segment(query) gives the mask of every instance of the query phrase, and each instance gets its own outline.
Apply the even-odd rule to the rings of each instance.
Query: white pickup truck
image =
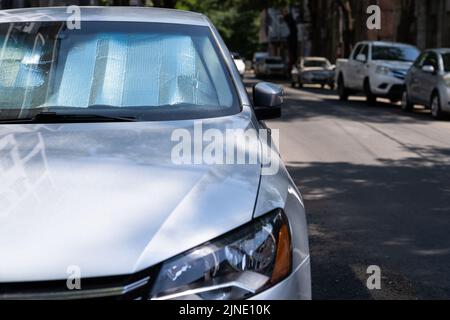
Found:
[[[390,99],[393,103],[400,100],[404,89],[405,77],[409,69],[420,53],[416,47],[409,45],[397,43],[374,41],[365,41],[357,44],[348,60],[339,60],[337,64],[336,76],[336,80],[339,96],[342,101],[346,101],[351,93],[364,93],[367,98],[368,103],[372,104],[376,102],[377,97],[382,97]]]

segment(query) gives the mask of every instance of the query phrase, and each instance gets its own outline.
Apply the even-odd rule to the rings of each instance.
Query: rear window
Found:
[[[267,64],[282,64],[283,62],[284,61],[280,58],[266,58],[265,60]]]

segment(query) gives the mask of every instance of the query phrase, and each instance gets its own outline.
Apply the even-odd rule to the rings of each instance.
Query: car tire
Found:
[[[432,97],[431,100],[431,105],[430,103],[432,117],[437,120],[441,119],[443,118],[443,114],[440,101],[441,101],[440,98],[439,94],[436,92],[435,92]]]
[[[408,112],[412,111],[414,107],[414,106],[409,99],[408,93],[406,87],[402,95],[401,103],[401,107],[403,111]]]
[[[364,83],[364,91],[366,98],[367,104],[371,106],[372,106],[376,104],[376,96],[374,95],[373,94],[371,90],[370,83],[369,79],[366,79]]]
[[[343,78],[341,74],[338,79],[338,86],[337,84],[338,89],[338,93],[340,101],[348,101],[349,93],[346,87],[345,88],[345,83]]]
[[[297,86],[296,82],[294,81],[291,82],[291,87],[294,88],[298,87]]]

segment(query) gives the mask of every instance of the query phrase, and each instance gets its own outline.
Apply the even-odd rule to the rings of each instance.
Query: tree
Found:
[[[258,45],[259,16],[260,10],[258,1],[250,0],[178,0],[176,6],[179,9],[188,10],[202,13],[208,16],[218,30],[228,47],[232,51],[239,51],[239,53],[249,59],[257,49]]]
[[[342,38],[343,36],[343,46],[342,50],[345,57],[349,56],[351,52],[354,39],[354,23],[352,6],[350,0],[336,0],[339,8],[341,10],[344,28]]]
[[[177,4],[178,1],[176,0],[153,0],[153,5],[156,7],[171,8],[175,8]]]

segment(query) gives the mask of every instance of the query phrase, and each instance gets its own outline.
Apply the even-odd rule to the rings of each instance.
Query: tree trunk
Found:
[[[343,13],[344,24],[343,37],[343,53],[346,58],[351,54],[354,38],[354,21],[352,12],[352,8],[351,4],[349,0],[336,0]]]
[[[284,12],[283,16],[286,23],[289,29],[289,35],[287,39],[287,45],[289,54],[288,69],[290,71],[296,62],[296,61],[298,57],[298,28],[297,23],[294,18],[292,14],[292,11],[288,9],[288,10]]]

